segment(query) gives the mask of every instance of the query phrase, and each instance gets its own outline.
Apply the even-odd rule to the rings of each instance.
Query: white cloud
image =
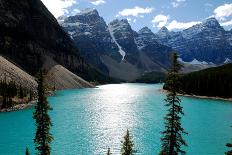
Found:
[[[220,20],[223,21],[225,21],[227,17],[231,16],[232,14],[232,3],[230,4],[225,4],[218,7],[214,10],[215,17]]]
[[[152,21],[154,27],[159,27],[160,28],[166,25],[168,21],[168,20],[170,17],[169,16],[165,16],[165,15],[160,14],[156,16],[155,16]]]
[[[181,3],[185,2],[187,0],[175,0],[171,2],[171,3],[174,8],[178,7]]]
[[[127,21],[130,23],[132,19],[131,18],[127,18]]]
[[[71,13],[73,15],[77,15],[75,14],[82,12],[78,9],[74,9]]]
[[[92,3],[94,5],[98,5],[106,3],[104,0],[96,0],[89,3]]]
[[[178,2],[185,2],[187,0],[175,0]]]
[[[179,22],[175,20],[174,20],[168,24],[167,27],[169,30],[180,29],[186,29],[193,26],[194,25],[201,23],[202,22],[197,21],[187,22]]]
[[[132,16],[137,17],[142,14],[147,14],[152,12],[153,8],[142,8],[137,6],[131,9],[125,9],[119,12],[117,16],[116,14],[116,17],[123,16]]]
[[[171,3],[174,8],[179,6],[179,3],[175,2],[173,2]]]
[[[132,20],[131,18],[127,18],[128,22],[130,23],[134,23],[138,20],[134,19]]]
[[[42,0],[42,1],[44,4],[49,10],[56,18],[65,14],[65,13],[69,13],[68,12],[67,8],[72,6],[72,5],[76,4],[76,1],[74,0]]]
[[[213,7],[213,4],[209,3],[205,3],[205,5],[204,3],[205,7]]]
[[[221,26],[232,26],[232,20],[228,21],[221,23]]]

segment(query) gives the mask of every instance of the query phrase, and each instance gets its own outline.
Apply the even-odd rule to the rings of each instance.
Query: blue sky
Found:
[[[122,19],[123,18],[128,19],[131,25],[134,30],[138,30],[145,26],[147,26],[153,30],[151,31],[157,32],[162,26],[166,26],[170,30],[176,31],[184,29],[190,27],[195,24],[199,23],[206,18],[213,17],[217,18],[221,25],[227,30],[232,28],[232,4],[231,0],[42,0],[43,2],[52,13],[56,17],[63,15],[73,15],[77,13],[86,8],[96,8],[101,16],[105,19],[108,24],[111,21],[116,18]]]

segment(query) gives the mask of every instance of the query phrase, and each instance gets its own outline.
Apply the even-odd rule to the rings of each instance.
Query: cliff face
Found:
[[[63,66],[76,74],[80,75],[88,80],[98,80],[94,77],[89,75],[89,71],[94,72],[98,72],[92,68],[84,62],[74,44],[71,38],[63,30],[59,25],[57,21],[40,0],[22,0],[18,1],[10,0],[0,0],[0,54],[9,59],[15,63],[31,75],[35,75],[38,71],[44,64],[44,56],[49,57],[54,60],[59,64]],[[98,77],[102,74],[97,73]]]

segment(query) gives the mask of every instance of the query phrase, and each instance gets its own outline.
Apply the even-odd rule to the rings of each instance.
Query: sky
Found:
[[[196,24],[200,23],[204,20],[210,17],[215,17],[219,22],[226,30],[230,30],[232,27],[232,0],[41,0],[56,18],[63,15],[74,15],[87,8],[93,8],[97,9],[99,13],[105,20],[107,24],[116,18],[121,19],[127,19],[131,25],[133,29],[137,31],[145,26],[149,27],[153,32],[157,32],[161,27],[166,26],[169,30],[176,31],[182,30],[190,27]]]

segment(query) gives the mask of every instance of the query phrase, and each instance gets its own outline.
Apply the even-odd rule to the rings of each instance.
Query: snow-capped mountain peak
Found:
[[[83,10],[80,12],[76,14],[78,15],[99,15],[97,10],[92,8],[88,8]]]
[[[109,23],[109,25],[114,32],[115,29],[122,30],[131,29],[130,25],[127,19],[123,19],[119,20],[120,19],[117,19],[113,20],[113,21]]]
[[[165,27],[163,27],[159,30],[157,34],[162,37],[166,36],[171,32],[166,28],[168,27],[163,26]]]
[[[142,29],[138,31],[138,34],[153,34],[153,32],[147,27],[143,27]]]
[[[209,18],[203,21],[202,24],[199,25],[205,26],[210,28],[221,27],[219,23],[216,18],[212,17],[210,18]]]

